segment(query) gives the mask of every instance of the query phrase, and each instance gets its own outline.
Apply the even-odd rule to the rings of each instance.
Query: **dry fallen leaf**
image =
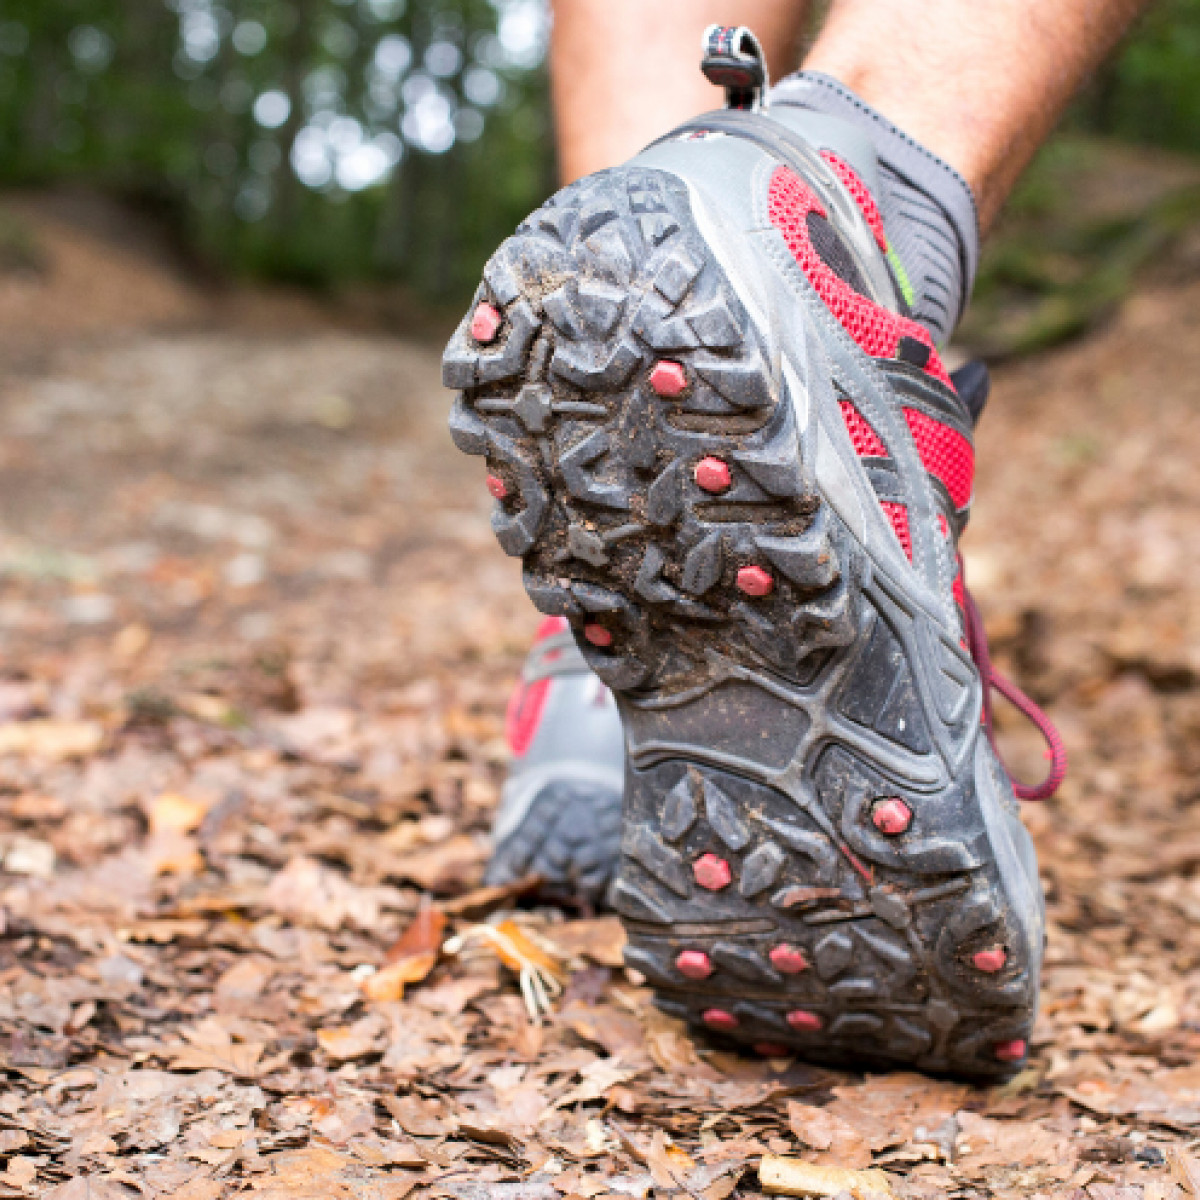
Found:
[[[553,998],[561,993],[566,971],[547,949],[510,919],[494,924],[481,924],[472,926],[446,943],[444,949],[449,955],[457,955],[470,944],[486,947],[508,968],[518,973],[523,998],[529,1018],[536,1023],[551,1010]]]
[[[360,1160],[373,1166],[399,1167],[419,1170],[424,1168],[429,1164],[428,1152],[423,1154],[413,1143],[394,1140],[384,1140],[371,1135],[352,1140],[348,1148]]]
[[[444,842],[392,859],[389,866],[390,873],[397,877],[407,879],[425,891],[437,894],[453,894],[461,892],[472,886],[481,875],[487,849],[478,837],[466,834],[456,834]]]
[[[0,1131],[0,1155],[5,1156],[11,1155],[30,1144],[30,1138],[24,1130],[16,1129],[5,1129]]]
[[[274,964],[259,957],[248,957],[240,960],[218,978],[214,990],[214,998],[220,1011],[242,1011],[252,1013],[275,970]]]
[[[508,969],[519,971],[530,962],[561,981],[565,979],[565,970],[549,951],[511,920],[505,920],[493,928],[501,937],[487,942]]]
[[[367,997],[376,1001],[396,1001],[402,999],[406,985],[424,980],[437,963],[446,924],[446,917],[435,906],[422,907],[401,936],[386,953],[384,967],[363,979],[362,988]]]
[[[963,1085],[945,1080],[935,1080],[910,1072],[899,1071],[871,1077],[861,1083],[840,1085],[833,1088],[834,1099],[824,1110],[844,1122],[863,1138],[872,1153],[903,1144],[923,1130],[917,1140],[924,1141],[962,1108],[970,1090]],[[846,1162],[835,1165],[861,1165]]]
[[[183,919],[166,918],[144,920],[116,929],[117,940],[137,943],[141,942],[166,945],[179,938],[190,939],[200,938],[209,928],[209,923],[201,918]]]
[[[103,1131],[95,1131],[83,1138],[76,1148],[78,1153],[82,1155],[96,1155],[117,1153],[118,1149],[117,1143]]]
[[[265,1046],[259,1043],[225,1043],[199,1042],[171,1048],[171,1069],[177,1071],[192,1070],[196,1071],[211,1070],[226,1072],[237,1077],[252,1078],[257,1074]]]
[[[452,1133],[456,1127],[456,1121],[443,1119],[437,1106],[412,1095],[400,1096],[384,1095],[381,1100],[406,1134],[417,1137],[439,1137]]]
[[[265,1169],[252,1176],[251,1185],[258,1200],[403,1200],[421,1180],[418,1175],[402,1172],[365,1176],[363,1163],[350,1154],[342,1154],[324,1146],[311,1146],[274,1155],[262,1162]]]
[[[847,1121],[823,1108],[805,1105],[795,1101],[789,1101],[787,1106],[788,1124],[791,1130],[800,1141],[820,1153],[817,1162],[855,1168],[868,1166],[872,1159],[871,1149],[864,1135]]]
[[[511,902],[536,890],[543,883],[539,876],[531,875],[507,884],[480,887],[440,902],[440,908],[449,917],[478,918],[498,909],[511,907]]]
[[[218,725],[230,724],[236,718],[236,710],[225,700],[218,696],[201,693],[186,693],[176,696],[176,703],[180,710],[200,721]]]
[[[553,927],[549,932],[549,938],[565,959],[584,958],[598,965],[617,969],[624,965],[623,953],[626,941],[624,929],[618,917],[614,915],[591,919],[568,921]]]
[[[834,1196],[847,1192],[857,1200],[866,1200],[870,1197],[890,1197],[892,1193],[890,1183],[885,1173],[876,1169],[854,1170],[810,1163],[800,1159],[767,1154],[763,1156],[759,1169],[759,1181],[767,1193],[800,1196]]]
[[[624,1067],[617,1059],[596,1059],[580,1071],[581,1082],[556,1100],[552,1108],[557,1109],[607,1096],[616,1085],[626,1083],[638,1076],[640,1069]]]
[[[642,1040],[655,1063],[662,1070],[670,1073],[695,1071],[698,1060],[695,1045],[685,1023],[654,1009],[650,1009],[644,1014]],[[610,1053],[617,1052],[610,1048]]]
[[[198,829],[208,811],[207,805],[200,801],[175,793],[163,793],[154,799],[150,805],[149,818],[151,834],[171,833],[184,834],[193,832]]]
[[[129,1200],[130,1193],[116,1180],[100,1175],[88,1173],[78,1175],[42,1193],[42,1200]],[[189,1196],[185,1200],[199,1200]]]
[[[663,1130],[657,1128],[653,1133],[649,1148],[645,1151],[645,1161],[657,1186],[669,1190],[682,1190],[685,1181],[696,1165],[693,1159],[684,1151],[672,1143]]]
[[[7,848],[2,854],[3,869],[11,874],[47,879],[53,877],[56,861],[56,854],[53,846],[47,841],[22,835],[18,835],[10,841]]]
[[[996,1120],[965,1110],[955,1114],[960,1133],[955,1166],[971,1178],[985,1178],[988,1169],[997,1166],[1034,1168],[1070,1162],[1074,1159],[1074,1151],[1068,1139],[1062,1133],[1033,1122]]]
[[[104,730],[98,722],[44,719],[0,724],[0,755],[15,754],[55,761],[85,757],[95,753],[103,740]]]
[[[7,1171],[0,1177],[0,1181],[18,1189],[23,1190],[33,1184],[37,1177],[37,1169],[35,1164],[30,1158],[16,1155],[9,1157]]]
[[[168,875],[191,876],[203,871],[204,861],[195,837],[168,830],[151,836],[145,843],[145,852],[155,875]]]
[[[318,1042],[323,1050],[332,1058],[339,1061],[345,1061],[363,1056],[375,1050],[380,1031],[380,1025],[370,1016],[351,1025],[320,1029],[317,1033]]]
[[[283,917],[335,931],[348,923],[364,929],[374,928],[379,919],[380,906],[377,897],[368,889],[355,886],[337,872],[310,857],[301,855],[293,858],[272,880],[266,891],[265,902]]]
[[[1200,1162],[1181,1148],[1172,1148],[1167,1155],[1172,1177],[1191,1197],[1200,1197]]]

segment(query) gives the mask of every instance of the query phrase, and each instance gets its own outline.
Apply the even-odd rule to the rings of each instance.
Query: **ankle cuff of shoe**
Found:
[[[977,208],[969,184],[953,167],[927,149],[836,79],[816,71],[801,71],[784,79],[772,89],[771,103],[793,105],[844,120],[869,134],[878,156],[884,195],[877,197],[894,250],[907,270],[915,291],[914,316],[928,326],[940,343],[950,336],[968,302],[978,265],[980,240]]]

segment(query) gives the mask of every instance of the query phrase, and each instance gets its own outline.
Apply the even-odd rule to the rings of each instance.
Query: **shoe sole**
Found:
[[[628,749],[621,862],[611,895],[629,934],[625,960],[654,986],[659,1007],[718,1038],[830,1064],[905,1065],[976,1076],[1007,1075],[1025,1054],[1035,1003],[1040,946],[1002,868],[1027,852],[1009,847],[1001,784],[977,786],[991,760],[948,786],[918,767],[930,746],[903,623],[904,595],[879,575],[807,471],[777,334],[758,328],[696,224],[687,187],[672,173],[636,166],[601,173],[564,190],[526,222],[489,262],[476,303],[446,350],[444,382],[459,391],[449,426],[460,450],[487,457],[497,504],[492,523],[503,550],[524,560],[524,584],[539,610],[568,618],[587,662],[618,698]]]
[[[592,907],[602,902],[609,888],[612,865],[619,856],[622,805],[620,793],[604,786],[563,780],[542,787],[514,833],[495,847],[484,882],[490,885],[502,885],[534,875],[543,880],[537,892],[541,898],[577,906]]]

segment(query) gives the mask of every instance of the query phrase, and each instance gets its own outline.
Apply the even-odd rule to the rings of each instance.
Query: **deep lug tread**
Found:
[[[609,887],[611,863],[620,843],[621,808],[620,797],[614,790],[576,782],[558,782],[543,789],[520,827],[497,847],[488,868],[486,883],[501,886],[534,874],[543,878],[542,895],[597,903]]]

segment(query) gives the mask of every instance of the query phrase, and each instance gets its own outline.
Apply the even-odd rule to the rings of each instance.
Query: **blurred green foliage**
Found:
[[[0,183],[21,186],[78,180],[160,205],[195,253],[217,269],[326,286],[367,279],[399,281],[430,300],[456,300],[470,290],[489,251],[554,185],[544,55],[547,23],[544,0],[0,0]],[[1093,82],[1069,118],[1073,128],[1200,152],[1200,0],[1160,0]],[[1036,267],[1015,253],[1003,268],[1006,280]],[[1027,198],[1041,186],[1035,169]]]
[[[543,60],[546,23],[541,0],[0,0],[0,182],[25,186],[75,179],[162,204],[194,250],[217,268],[322,285],[367,278],[400,280],[431,299],[456,297],[472,288],[484,257],[547,192],[553,181]]]
[[[1052,139],[1020,182],[996,231],[987,239],[971,305],[955,337],[959,344],[991,360],[1036,352],[1080,335],[1115,312],[1147,271],[1186,279],[1200,267],[1200,244],[1193,234],[1200,225],[1200,159],[1153,153],[1127,143],[1081,135],[1067,130]]]
[[[1014,191],[998,227],[987,240],[972,303],[956,336],[961,344],[991,359],[1036,352],[1076,337],[1111,316],[1147,272],[1185,277],[1196,270],[1200,205],[1200,0],[1162,0],[1146,12],[1118,52],[1099,70],[1072,107],[1056,136],[1043,148]],[[1176,156],[1146,152],[1138,147],[1154,147],[1176,152]]]
[[[1157,145],[1184,152],[1200,153],[1200,0],[1160,0],[1145,13],[1121,49],[1098,73],[1076,107],[1073,123],[1092,132],[1103,133],[1138,142]]]

